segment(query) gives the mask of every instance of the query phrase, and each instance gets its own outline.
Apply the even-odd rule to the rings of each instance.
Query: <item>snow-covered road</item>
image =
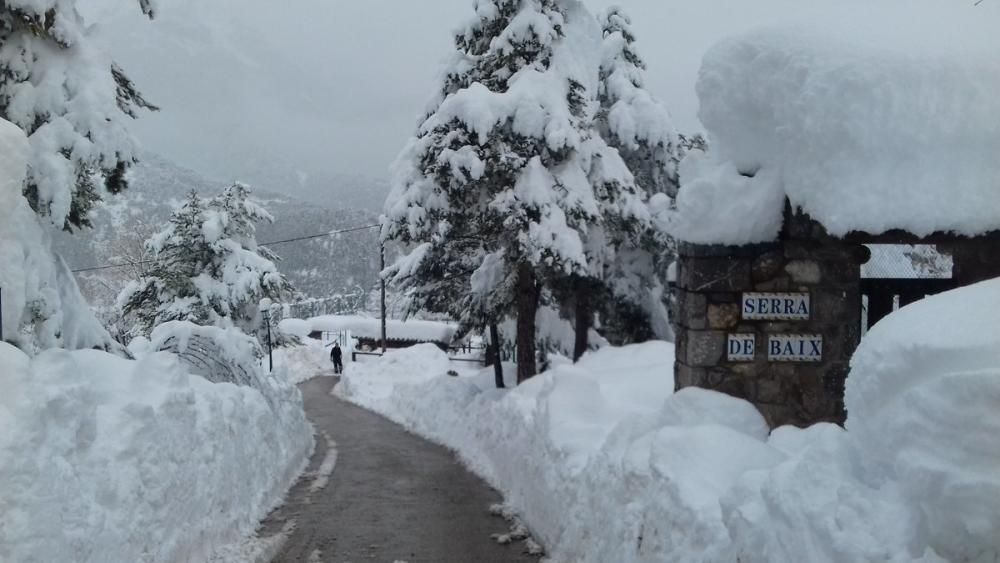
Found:
[[[301,384],[306,410],[317,431],[317,449],[306,473],[290,492],[286,504],[274,512],[264,524],[259,536],[265,538],[287,535],[274,563],[373,561],[404,561],[408,563],[534,562],[538,559],[521,553],[523,545],[497,546],[490,534],[506,531],[507,522],[488,513],[489,506],[502,500],[497,493],[457,462],[450,451],[413,435],[384,418],[336,398],[329,393],[336,378],[320,377]]]

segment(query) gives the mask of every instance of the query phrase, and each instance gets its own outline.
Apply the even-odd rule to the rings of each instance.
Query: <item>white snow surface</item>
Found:
[[[856,230],[877,233],[900,228],[922,236],[940,230],[972,235],[1000,228],[1000,99],[1000,61],[995,27],[988,21],[975,21],[977,12],[937,8],[941,13],[929,18],[909,18],[906,25],[879,26],[864,17],[825,22],[822,30],[810,24],[750,31],[717,44],[705,55],[697,84],[701,120],[710,134],[710,157],[698,156],[682,170],[682,186],[672,227],[678,237],[692,242],[738,244],[772,240],[780,229],[784,197],[822,223],[835,236]],[[937,31],[942,26],[963,30],[960,43]]]
[[[302,345],[274,348],[273,355],[275,370],[284,372],[289,382],[297,384],[317,376],[333,376],[333,364],[329,357],[330,349],[326,347],[320,342],[316,340],[305,338]],[[344,350],[345,360],[350,361],[350,350]]]
[[[847,429],[860,443],[876,487],[887,481],[899,482],[921,527],[926,530],[928,543],[937,546],[941,555],[952,561],[996,561],[1000,556],[1000,450],[996,447],[1000,428],[1000,333],[996,325],[996,311],[1000,309],[1000,278],[920,300],[879,321],[869,332],[854,356],[845,399],[849,414]]]
[[[410,340],[442,342],[450,343],[457,328],[455,324],[433,321],[417,320],[413,319],[404,321],[387,318],[386,324],[387,338],[391,340]],[[308,329],[305,334],[313,332],[350,332],[352,337],[381,338],[381,319],[356,315],[326,315],[307,319]],[[306,328],[299,319],[286,319],[279,323],[279,329],[290,334],[299,334]]]
[[[760,414],[747,402],[698,388],[672,393],[673,345],[657,342],[590,352],[576,365],[565,362],[513,389],[495,390],[491,369],[451,378],[446,355],[429,344],[391,352],[375,362],[349,365],[334,394],[384,415],[419,434],[454,449],[463,462],[497,488],[556,562],[757,562],[764,563],[996,561],[1000,554],[1000,454],[994,446],[1000,423],[1000,340],[990,313],[1000,307],[1000,279],[924,300],[892,314],[873,328],[856,354],[848,384],[848,430],[825,423],[806,428],[782,427],[770,432]]]
[[[175,355],[160,352],[129,361],[100,351],[47,350],[32,358],[7,343],[0,343],[0,384],[5,390],[0,401],[0,546],[0,561],[19,562],[140,563],[202,561],[253,533],[258,523],[283,497],[285,492],[305,466],[313,446],[312,430],[303,413],[300,392],[279,376],[268,389],[271,398],[250,387],[214,383],[187,373]]]

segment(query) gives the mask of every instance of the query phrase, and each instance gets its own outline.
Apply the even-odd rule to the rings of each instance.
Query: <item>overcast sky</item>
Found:
[[[161,0],[162,13],[156,21],[146,22],[123,0],[84,0],[89,18],[102,23],[114,53],[149,98],[164,107],[161,113],[144,117],[134,128],[146,147],[209,175],[256,178],[271,168],[298,171],[300,178],[358,175],[385,178],[387,167],[404,143],[434,89],[441,62],[450,48],[452,31],[468,19],[473,0]],[[700,61],[706,49],[722,37],[753,27],[799,20],[819,20],[849,5],[854,13],[884,19],[886,25],[905,25],[914,15],[908,7],[920,2],[947,2],[959,9],[970,9],[974,0],[669,0],[585,0],[594,12],[614,3],[623,6],[633,18],[641,53],[648,63],[648,87],[670,107],[679,131],[700,131],[694,85]],[[997,6],[979,7],[985,17],[998,17]]]

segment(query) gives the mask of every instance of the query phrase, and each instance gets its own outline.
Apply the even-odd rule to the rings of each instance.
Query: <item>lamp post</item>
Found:
[[[386,351],[387,339],[387,332],[386,327],[387,323],[386,316],[386,282],[383,274],[386,266],[385,261],[385,245],[383,242],[380,246],[380,298],[381,320],[381,344],[382,354],[384,355]]]
[[[270,308],[272,304],[272,300],[268,298],[263,298],[259,304],[259,310],[263,316],[263,320],[267,328],[267,338],[269,367],[269,372],[273,370],[273,361],[272,344],[270,324]]]

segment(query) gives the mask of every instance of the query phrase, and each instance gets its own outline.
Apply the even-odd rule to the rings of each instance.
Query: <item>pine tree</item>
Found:
[[[139,109],[157,109],[142,97],[123,70],[92,45],[90,36],[74,0],[8,0],[0,3],[0,116],[16,124],[28,133],[31,147],[30,170],[24,194],[34,210],[53,224],[68,230],[89,225],[88,214],[101,198],[102,192],[116,194],[127,187],[126,171],[135,160],[135,145],[126,128],[127,119],[136,117]],[[149,17],[153,16],[152,0],[139,0],[140,8]]]
[[[645,65],[635,48],[635,38],[629,17],[619,8],[612,8],[597,17],[603,31],[602,58],[600,73],[598,127],[603,138],[618,151],[647,200],[661,193],[673,199],[678,187],[679,141],[666,108],[645,89],[644,80]],[[600,307],[605,322],[625,341],[643,340],[653,336],[670,338],[664,303],[666,270],[673,260],[674,242],[667,234],[647,223],[642,227],[618,234],[622,243],[613,259],[606,264],[606,281]]]
[[[273,262],[279,258],[268,249],[257,245],[255,231],[256,223],[273,221],[271,215],[250,197],[250,192],[244,184],[234,184],[218,196],[204,199],[192,191],[185,202],[172,214],[166,228],[149,239],[146,244],[153,257],[147,276],[125,289],[119,297],[124,313],[135,317],[142,330],[147,333],[155,326],[168,321],[181,320],[203,325],[234,326],[252,334],[257,327],[258,305],[264,297],[279,301],[291,296],[292,288]]]
[[[600,221],[600,206],[595,199],[592,176],[602,158],[617,159],[592,129],[599,61],[591,54],[600,34],[592,17],[574,0],[482,0],[476,3],[476,17],[455,40],[455,55],[433,107],[398,160],[393,191],[387,203],[382,239],[400,241],[412,249],[394,268],[395,280],[411,289],[416,306],[433,306],[443,300],[461,304],[462,323],[482,328],[507,316],[517,316],[518,382],[535,374],[535,317],[543,284],[570,275],[590,276],[586,245],[588,226]],[[606,171],[622,171],[631,179],[624,167],[606,163]]]

